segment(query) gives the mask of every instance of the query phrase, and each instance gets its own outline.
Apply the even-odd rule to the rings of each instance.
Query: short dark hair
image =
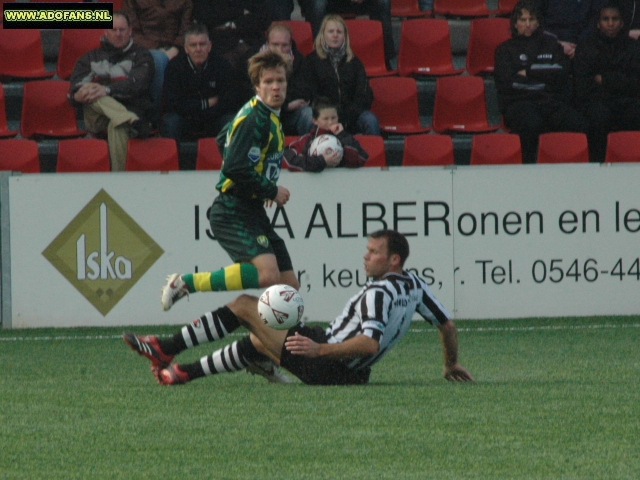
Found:
[[[118,11],[113,12],[112,17],[119,16],[123,17],[126,21],[127,22],[127,26],[131,26],[131,24],[129,16],[126,12],[122,10],[118,10]]]
[[[185,42],[186,44],[186,37],[190,35],[206,35],[209,39],[209,33],[207,28],[205,24],[194,22],[188,26],[185,30],[184,34]]]
[[[319,96],[313,101],[312,106],[312,114],[313,118],[317,120],[319,117],[321,110],[329,108],[334,108],[337,112],[338,108],[337,105],[333,102],[327,97],[323,96]]]
[[[403,266],[410,253],[408,241],[404,235],[394,230],[384,229],[373,232],[368,236],[375,239],[382,238],[387,238],[387,245],[388,255],[397,254],[400,258],[400,266]]]
[[[515,6],[512,12],[510,19],[510,25],[512,36],[517,36],[517,31],[515,27],[517,21],[522,14],[523,9],[524,10],[528,11],[530,15],[536,19],[539,25],[539,28],[542,27],[543,20],[540,13],[539,9],[533,1],[529,0],[520,0]]]

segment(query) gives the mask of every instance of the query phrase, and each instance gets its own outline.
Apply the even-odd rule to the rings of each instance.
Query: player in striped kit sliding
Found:
[[[371,367],[385,355],[405,334],[416,311],[439,330],[444,356],[443,377],[451,381],[473,381],[468,371],[458,363],[457,330],[445,309],[433,295],[425,282],[416,275],[402,269],[410,248],[403,234],[390,230],[381,230],[369,235],[364,261],[365,272],[371,279],[346,305],[342,313],[325,329],[298,324],[287,331],[270,329],[260,321],[257,309],[258,297],[243,294],[225,306],[201,317],[183,328],[171,338],[163,340],[152,337],[138,337],[131,333],[124,333],[124,339],[131,348],[150,359],[155,377],[160,384],[169,385],[181,384],[212,374],[242,370],[253,362],[268,358],[296,376],[304,383],[318,385],[364,384],[369,381]],[[186,349],[202,343],[220,339],[241,326],[245,327],[251,334],[191,364],[172,364],[174,356]],[[286,383],[288,378],[278,372],[269,381]]]

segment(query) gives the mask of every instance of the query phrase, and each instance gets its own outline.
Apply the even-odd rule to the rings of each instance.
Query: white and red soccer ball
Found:
[[[336,136],[329,134],[322,134],[315,138],[312,142],[309,148],[309,155],[323,156],[324,152],[329,154],[339,150],[339,157],[342,158],[344,151],[340,141],[338,140]]]
[[[303,315],[304,309],[304,303],[302,297],[296,289],[288,285],[278,284],[270,287],[263,292],[258,301],[258,313],[262,322],[269,327],[280,330],[286,330],[294,326],[299,322]]]

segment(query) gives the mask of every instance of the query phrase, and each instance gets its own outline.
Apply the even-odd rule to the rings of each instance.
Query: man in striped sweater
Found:
[[[371,368],[406,334],[415,311],[439,330],[444,356],[444,378],[451,381],[472,381],[472,376],[458,362],[457,331],[446,310],[433,295],[425,282],[416,275],[402,269],[410,248],[403,234],[390,230],[381,230],[369,235],[364,261],[365,272],[370,279],[363,289],[350,299],[341,314],[325,329],[298,324],[287,331],[273,330],[260,321],[257,311],[258,297],[242,294],[226,306],[203,316],[183,328],[173,338],[162,340],[152,336],[138,337],[130,333],[124,333],[124,339],[136,352],[152,360],[152,370],[158,382],[164,385],[182,384],[197,378],[217,373],[238,371],[263,360],[269,360],[286,369],[306,384],[321,385],[368,384]],[[251,331],[249,335],[191,364],[172,364],[173,356],[198,344],[219,339],[241,326]],[[271,376],[263,375],[269,380],[286,382],[287,378],[276,370]]]

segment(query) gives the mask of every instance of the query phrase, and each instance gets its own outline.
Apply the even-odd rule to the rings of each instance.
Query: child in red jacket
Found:
[[[338,167],[355,168],[363,166],[369,156],[355,138],[344,130],[343,126],[338,120],[337,107],[324,97],[318,97],[314,102],[312,107],[313,119],[313,126],[308,134],[301,137],[285,148],[284,156],[289,165],[289,170],[319,172],[327,168]],[[337,151],[329,152],[325,151],[322,155],[310,155],[309,150],[311,145],[315,138],[324,134],[334,134],[343,146],[343,153]]]

